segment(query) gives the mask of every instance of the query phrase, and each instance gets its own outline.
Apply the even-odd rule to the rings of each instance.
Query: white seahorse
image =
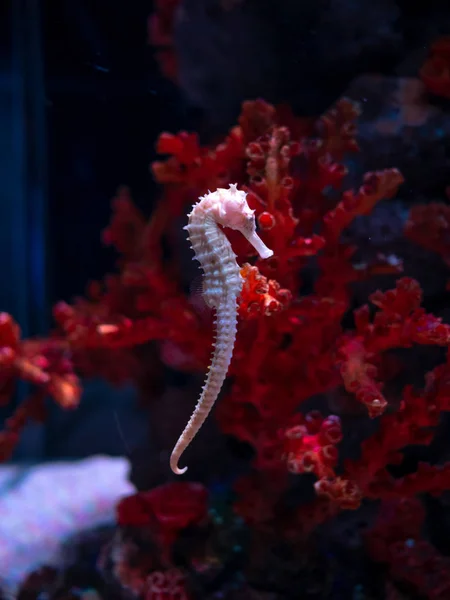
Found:
[[[185,228],[195,254],[194,259],[198,260],[204,272],[203,287],[203,296],[207,305],[215,310],[216,337],[211,365],[199,399],[191,418],[177,441],[170,458],[170,465],[173,472],[180,475],[186,472],[187,467],[180,469],[178,463],[181,455],[191,442],[205,421],[215,402],[224,382],[232,356],[237,331],[237,300],[242,290],[243,280],[230,243],[219,225],[240,231],[264,260],[274,254],[262,241],[256,233],[255,217],[246,200],[246,193],[237,189],[237,184],[230,184],[229,189],[220,188],[201,197],[189,215],[189,222]]]

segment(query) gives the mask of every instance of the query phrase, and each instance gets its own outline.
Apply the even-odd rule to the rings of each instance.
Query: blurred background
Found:
[[[0,176],[2,187],[0,206],[0,252],[2,259],[1,310],[13,314],[26,337],[45,334],[51,326],[51,307],[57,301],[83,294],[87,282],[113,269],[115,254],[101,245],[101,231],[109,221],[111,200],[119,186],[126,184],[131,189],[136,203],[146,215],[150,214],[156,191],[148,167],[155,155],[154,146],[157,135],[164,129],[175,130],[185,127],[193,117],[174,85],[162,77],[147,40],[147,20],[153,2],[136,0],[131,3],[105,3],[97,0],[79,1],[7,0],[0,5],[0,117],[1,121]],[[92,382],[86,388],[85,400],[79,413],[66,415],[54,406],[45,426],[29,426],[15,455],[17,459],[32,460],[84,456],[100,451],[122,454],[126,451],[116,423],[115,408],[125,437],[132,436],[125,413],[129,414],[131,390],[108,391],[104,435],[99,440],[97,414],[102,413],[105,384]],[[1,414],[3,420],[20,400],[23,390]]]
[[[445,358],[450,310],[450,242],[450,13],[448,0],[314,0],[4,0],[0,5],[0,254],[2,261],[0,312],[10,313],[23,331],[18,363],[28,349],[53,378],[37,382],[52,395],[44,423],[26,425],[10,462],[0,468],[0,591],[6,578],[16,586],[30,573],[20,600],[41,597],[33,581],[34,569],[60,562],[62,544],[83,532],[89,557],[70,548],[66,586],[72,595],[45,594],[54,600],[101,597],[78,595],[81,587],[105,588],[108,600],[125,597],[140,560],[146,584],[171,570],[158,562],[162,555],[153,499],[158,498],[162,523],[172,508],[182,525],[172,565],[189,571],[189,585],[204,578],[197,598],[299,598],[348,600],[409,599],[426,597],[390,593],[392,579],[409,580],[415,543],[402,518],[418,527],[428,513],[430,545],[415,545],[426,556],[413,587],[432,589],[429,598],[447,600],[450,588],[449,414],[435,424],[437,399],[428,422],[416,406],[402,426],[401,388],[408,383],[421,389]],[[198,272],[183,232],[187,209],[201,195],[233,180],[255,193],[270,178],[268,140],[278,160],[289,147],[288,177],[277,176],[279,198],[294,197],[280,208],[260,201],[257,216],[273,217],[281,250],[273,263],[258,264],[262,276],[279,281],[285,298],[307,299],[305,310],[287,300],[289,310],[254,283],[259,315],[241,314],[241,349],[215,415],[189,450],[187,479],[180,481],[169,469],[168,456],[196,401],[209,360],[211,323],[190,286]],[[420,281],[427,320],[406,316],[408,335],[384,364],[363,346],[355,311],[377,290],[393,289],[401,273]],[[83,295],[89,283],[115,271],[124,276],[108,298],[91,302],[87,327],[83,308],[61,328],[59,351],[48,340],[35,344],[33,338],[52,333],[54,303]],[[401,532],[372,559],[365,539],[378,514],[378,500],[390,500],[390,486],[376,494],[364,480],[365,472],[395,485],[405,476],[407,488],[394,515],[389,504],[380,536]],[[0,371],[0,428],[12,413],[20,424],[0,440],[0,454],[21,428],[20,407],[40,418],[22,381],[8,404],[2,405],[11,373],[6,360]],[[293,400],[342,420],[344,434],[336,477],[333,455],[341,424],[307,412],[298,448],[287,454],[299,405],[289,417],[284,410]],[[308,244],[327,229],[334,206],[342,207],[349,224],[338,241],[322,238],[327,250],[317,259]],[[353,384],[363,382],[372,393],[389,398],[387,416],[370,420]],[[132,232],[136,243],[117,270],[117,253],[102,243],[102,232],[112,219],[116,246]],[[130,206],[114,213],[110,203],[122,185],[129,187],[131,200],[151,223],[145,228]],[[449,360],[433,392],[448,414]],[[325,468],[316,478],[326,493],[314,491],[309,446],[303,447],[303,434]],[[402,465],[389,419],[394,417],[407,435]],[[408,486],[415,472],[425,475],[423,507]],[[358,456],[367,439],[371,444],[355,474],[345,472],[348,457]],[[120,353],[116,322],[131,339],[148,336]],[[70,378],[72,365],[83,377],[80,407],[77,387]],[[162,134],[164,152],[182,155],[157,159],[155,143]],[[424,436],[417,451],[414,433],[435,427],[435,438]],[[332,472],[338,493],[343,482],[343,500],[326,491]],[[321,447],[321,426],[340,424]],[[199,505],[199,521],[185,527],[183,518]],[[396,541],[402,543],[405,570],[397,570]],[[90,533],[101,524],[110,528],[93,543]],[[356,342],[342,361],[349,331]],[[256,149],[265,157],[261,168],[252,164]],[[298,263],[290,260],[297,245],[305,250]],[[379,460],[380,430],[389,440]],[[118,498],[136,491],[130,502],[120,509]],[[109,558],[100,581],[98,556]],[[392,544],[391,565],[378,573]],[[407,308],[417,302],[413,292],[403,298]],[[82,340],[70,336],[81,322]],[[290,231],[292,213],[298,218],[299,226]],[[102,335],[105,353],[95,354]],[[131,381],[115,388],[106,381]],[[412,341],[423,346],[402,352]],[[439,568],[444,581],[437,596]],[[15,344],[2,328],[9,349]],[[280,142],[290,132],[295,143]],[[275,304],[281,315],[267,315]],[[359,197],[356,210],[347,199]],[[236,134],[223,138],[239,122]],[[238,251],[240,264],[250,257]],[[108,304],[106,316],[96,310]],[[184,130],[194,134],[169,136]]]

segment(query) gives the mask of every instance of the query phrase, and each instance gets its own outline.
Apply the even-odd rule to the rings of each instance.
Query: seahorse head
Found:
[[[237,189],[237,184],[230,184],[229,189],[220,188],[209,196],[216,196],[212,199],[214,207],[215,220],[223,226],[239,231],[251,244],[263,259],[267,258],[273,255],[273,251],[267,247],[256,233],[255,211],[250,208],[246,199],[247,193]]]

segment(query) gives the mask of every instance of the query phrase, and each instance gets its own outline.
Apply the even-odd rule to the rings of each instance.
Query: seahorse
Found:
[[[238,310],[237,301],[242,289],[243,281],[238,264],[230,243],[220,226],[238,230],[249,241],[261,258],[265,259],[273,255],[273,251],[267,247],[256,233],[255,215],[248,205],[245,192],[237,189],[237,184],[230,184],[229,189],[220,188],[201,197],[188,215],[189,219],[186,229],[195,255],[193,259],[198,261],[204,273],[203,282],[203,297],[207,305],[215,311],[216,336],[213,355],[206,379],[196,406],[189,421],[174,447],[170,460],[170,467],[174,473],[180,475],[186,472],[187,467],[179,468],[178,463],[182,454],[197,434],[214,405],[224,382],[231,360],[236,337]]]

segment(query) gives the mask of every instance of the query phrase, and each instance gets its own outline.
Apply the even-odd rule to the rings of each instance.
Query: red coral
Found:
[[[315,129],[319,137],[293,139],[290,129],[283,124],[276,109],[261,101],[244,103],[239,124],[216,149],[202,149],[194,135],[161,136],[159,149],[172,155],[166,162],[154,164],[154,173],[161,182],[170,184],[169,207],[177,213],[189,200],[193,187],[198,194],[223,184],[224,179],[236,181],[247,188],[249,205],[254,208],[264,241],[275,251],[272,259],[243,268],[244,287],[240,303],[240,314],[243,319],[230,372],[235,376],[231,392],[218,407],[218,418],[223,430],[251,443],[256,451],[255,466],[270,468],[276,464],[277,448],[277,428],[284,425],[302,400],[337,386],[339,381],[336,359],[341,331],[340,321],[348,306],[348,284],[363,277],[372,267],[353,266],[351,261],[354,250],[339,244],[340,233],[357,216],[367,214],[379,200],[393,195],[404,179],[395,169],[366,175],[361,190],[338,195],[347,170],[339,163],[345,153],[357,151],[354,121],[359,113],[358,106],[345,98],[317,122]],[[322,252],[318,259],[321,271],[316,287],[318,295],[292,304],[301,283],[298,275],[308,258]],[[236,251],[243,256],[253,256],[247,243],[232,238]],[[289,398],[282,406],[275,400],[280,397]],[[331,198],[326,191],[330,186],[336,193]],[[314,341],[314,345],[305,346],[302,340]]]
[[[65,409],[73,409],[78,406],[81,394],[81,388],[78,378],[74,373],[72,360],[67,352],[67,345],[64,340],[53,339],[45,340],[21,340],[20,329],[11,316],[5,313],[0,313],[0,403],[6,403],[9,399],[17,380],[20,379],[36,386],[37,390],[21,405],[15,411],[5,422],[4,431],[0,433],[0,460],[6,460],[10,458],[21,432],[29,420],[41,421],[45,418],[44,399],[48,395],[60,406]]]
[[[203,193],[206,180],[220,186],[223,174],[247,188],[250,206],[254,208],[263,239],[275,252],[272,259],[243,267],[244,286],[240,304],[241,326],[230,371],[233,378],[230,390],[218,407],[217,416],[223,431],[251,444],[255,452],[253,466],[259,471],[256,489],[249,478],[241,479],[236,488],[240,496],[234,508],[252,524],[267,522],[281,498],[285,485],[280,468],[281,456],[290,456],[290,469],[299,472],[313,471],[318,478],[315,488],[322,506],[321,519],[336,513],[336,509],[356,509],[365,497],[387,497],[391,494],[441,490],[447,485],[447,468],[420,467],[417,473],[397,481],[387,477],[386,467],[409,443],[428,443],[431,435],[423,433],[419,400],[395,415],[382,416],[382,439],[375,434],[364,443],[361,461],[347,463],[342,473],[336,474],[337,455],[334,444],[322,444],[319,434],[289,424],[293,413],[307,397],[339,388],[340,382],[368,408],[370,417],[381,417],[389,404],[383,393],[383,355],[387,350],[421,344],[448,346],[449,327],[421,308],[422,291],[416,281],[403,277],[392,291],[374,293],[370,299],[378,309],[372,319],[368,305],[355,311],[355,332],[343,332],[341,321],[350,304],[350,283],[378,273],[400,273],[402,264],[379,256],[374,264],[353,264],[354,249],[341,243],[341,233],[357,216],[369,214],[377,202],[393,196],[404,179],[396,169],[367,174],[359,191],[339,193],[347,171],[339,162],[346,152],[357,150],[353,120],[359,114],[353,103],[343,100],[316,124],[317,138],[292,139],[290,130],[279,122],[277,111],[261,102],[246,103],[240,122],[217,152],[200,148],[189,137],[172,138],[166,148],[174,154],[169,161],[173,184],[178,190],[177,208],[183,205],[193,187]],[[300,271],[309,256],[317,254],[319,270],[314,293],[299,299]],[[238,254],[249,257],[249,247],[233,239]],[[402,437],[400,423],[415,424]],[[284,310],[280,310],[279,286],[283,287]],[[274,477],[279,478],[278,490],[269,487]],[[224,150],[234,146],[234,154]],[[382,452],[374,450],[381,442]]]
[[[338,205],[324,216],[324,220],[326,235],[334,238],[338,238],[346,227],[358,216],[370,214],[374,207],[380,200],[392,198],[397,192],[399,187],[404,181],[403,177],[397,169],[388,169],[380,172],[367,173],[364,178],[363,184],[356,193],[352,191],[345,192],[341,200]]]
[[[352,337],[344,342],[340,347],[339,352],[339,361],[338,363],[345,387],[347,391],[354,393],[356,398],[366,406],[370,417],[373,418],[380,416],[385,410],[387,406],[387,402],[382,393],[382,383],[377,380],[378,371],[376,366],[370,362],[370,356],[361,340]]]
[[[367,406],[369,414],[372,418],[382,415],[388,404],[382,393],[383,384],[378,378],[377,362],[380,353],[393,348],[409,347],[415,344],[446,346],[450,343],[450,327],[431,314],[427,314],[421,307],[422,291],[417,281],[409,278],[403,278],[397,281],[396,288],[383,293],[378,291],[371,295],[370,299],[380,310],[376,313],[372,324],[369,318],[369,306],[363,306],[355,312],[356,337],[353,333],[344,337],[339,350],[339,368],[347,391],[354,393],[357,399]]]
[[[141,527],[150,529],[159,540],[164,550],[168,551],[181,530],[191,525],[198,525],[206,520],[208,508],[208,490],[200,484],[188,482],[175,482],[159,486],[147,492],[140,492],[121,500],[117,507],[117,522],[120,527]]]
[[[138,493],[121,500],[117,508],[119,526],[135,526],[151,524],[152,519],[156,520],[163,528],[172,531],[176,531],[184,528],[191,524],[195,524],[203,520],[207,512],[208,492],[202,485],[188,482],[174,482],[154,488],[150,491]]]
[[[344,510],[354,510],[360,507],[363,496],[360,489],[356,483],[350,480],[339,477],[321,478],[317,483],[315,483],[315,490],[319,498],[325,498],[330,501],[331,506]]]
[[[55,401],[64,408],[73,408],[79,405],[80,389],[78,380],[73,373],[72,365],[65,352],[65,347],[56,340],[41,341],[21,341],[19,328],[10,315],[0,313],[0,361],[2,385],[8,389],[11,382],[16,377],[35,385],[39,387],[52,396]]]
[[[262,315],[269,316],[281,310],[289,304],[292,298],[291,292],[286,289],[281,289],[279,282],[272,280],[268,280],[259,273],[258,268],[245,263],[241,270],[241,274],[244,280],[243,287],[239,303],[240,316],[248,319],[254,317]]]
[[[337,464],[338,454],[336,446],[342,439],[342,432],[340,419],[334,415],[324,419],[319,412],[310,412],[304,417],[299,417],[299,423],[286,429],[283,433],[284,439],[284,455],[289,471],[296,474],[307,473],[313,473],[320,479],[334,476],[334,469]]]

